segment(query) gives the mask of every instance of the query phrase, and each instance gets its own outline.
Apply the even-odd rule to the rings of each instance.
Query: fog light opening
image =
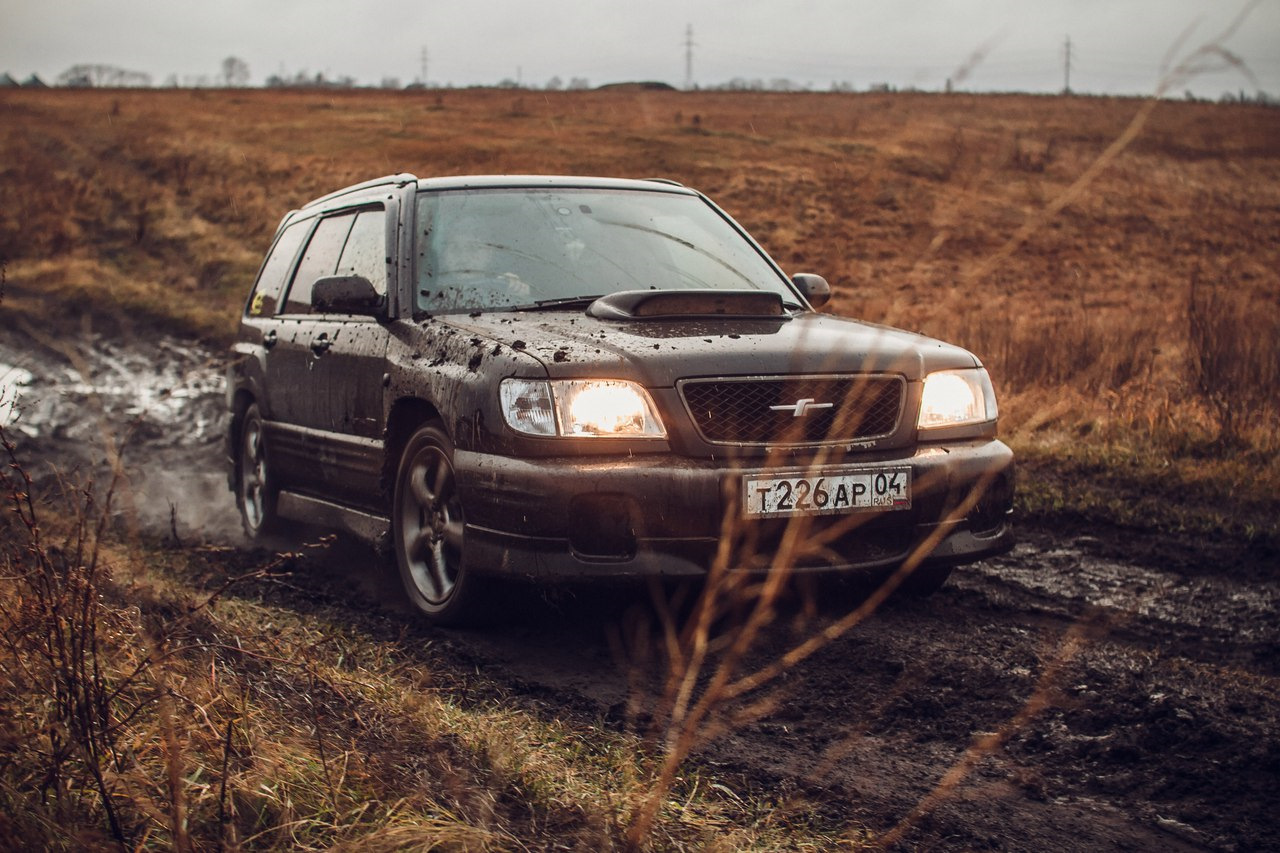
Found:
[[[601,561],[624,561],[633,559],[637,553],[637,532],[638,508],[630,496],[615,494],[591,494],[577,496],[570,502],[569,543],[574,554],[586,560]]]
[[[992,481],[988,489],[968,516],[969,529],[975,536],[990,535],[999,531],[1005,522],[1013,506],[1014,488],[1013,472],[1005,471]]]

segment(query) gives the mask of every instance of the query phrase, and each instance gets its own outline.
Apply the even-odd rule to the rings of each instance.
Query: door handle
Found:
[[[318,356],[326,352],[332,345],[332,341],[325,332],[312,339],[310,346],[311,350]]]
[[[276,329],[268,329],[263,335],[261,344],[264,348],[269,349],[275,346],[278,341],[278,335]]]

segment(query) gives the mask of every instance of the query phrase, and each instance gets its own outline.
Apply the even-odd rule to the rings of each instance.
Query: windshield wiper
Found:
[[[556,310],[565,308],[586,307],[601,297],[603,294],[579,296],[540,300],[526,306],[519,306],[513,310]]]

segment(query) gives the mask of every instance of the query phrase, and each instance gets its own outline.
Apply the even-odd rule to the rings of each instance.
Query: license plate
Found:
[[[775,475],[749,475],[744,478],[744,514],[749,517],[780,517],[785,516],[839,514],[867,511],[902,510],[911,508],[911,470],[907,468],[850,469],[846,468]]]

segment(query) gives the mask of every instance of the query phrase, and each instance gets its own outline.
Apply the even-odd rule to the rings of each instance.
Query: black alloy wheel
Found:
[[[453,462],[453,444],[438,422],[430,422],[419,428],[408,441],[401,456],[396,479],[392,520],[395,556],[403,585],[412,603],[436,624],[459,625],[476,621],[482,609],[483,581],[468,570],[465,554],[465,522]]]
[[[241,422],[238,456],[238,483],[236,496],[244,530],[250,538],[257,539],[280,531],[281,525],[276,509],[277,493],[269,466],[265,442],[263,422],[257,404],[251,404],[246,411]]]

